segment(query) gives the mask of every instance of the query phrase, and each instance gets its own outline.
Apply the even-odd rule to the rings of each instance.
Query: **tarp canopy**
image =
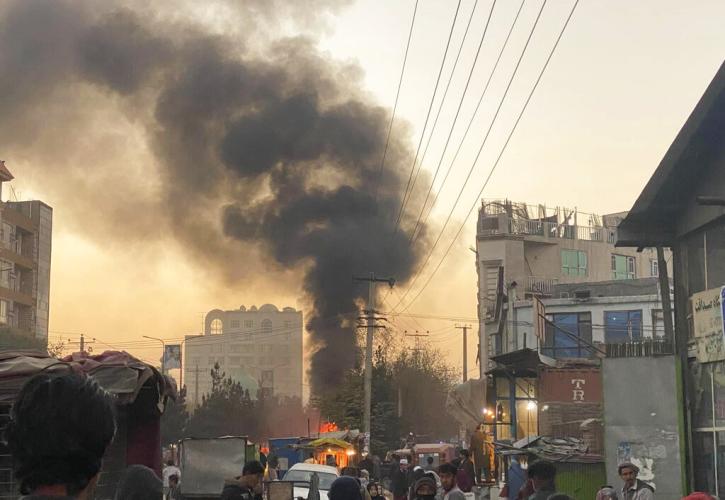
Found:
[[[482,420],[482,408],[484,407],[486,399],[486,381],[479,379],[473,379],[454,387],[448,394],[446,405],[447,412],[460,424],[469,429],[475,428]]]
[[[0,355],[0,403],[13,401],[25,382],[33,376],[45,370],[60,370],[69,368],[80,373],[86,373],[97,381],[101,387],[116,396],[117,404],[124,405],[133,403],[144,385],[149,386],[157,392],[158,410],[163,412],[163,403],[167,397],[176,398],[176,386],[173,380],[160,374],[154,367],[143,362],[125,352],[107,351],[97,355],[90,355],[86,353],[76,353],[61,359],[52,358],[46,353],[35,351],[2,351]]]
[[[353,447],[350,443],[339,439],[329,438],[322,438],[311,441],[304,446],[310,448],[336,447],[344,449],[349,449]]]

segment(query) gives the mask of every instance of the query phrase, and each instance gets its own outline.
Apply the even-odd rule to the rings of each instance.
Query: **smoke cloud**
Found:
[[[0,17],[0,150],[9,166],[22,160],[42,171],[42,182],[54,185],[70,199],[65,209],[107,242],[143,242],[171,238],[186,250],[191,258],[210,265],[230,282],[255,273],[251,262],[260,255],[268,264],[302,272],[302,288],[309,302],[306,324],[314,343],[311,368],[312,390],[323,391],[356,362],[355,325],[359,305],[368,289],[351,278],[373,271],[405,281],[414,270],[420,255],[408,246],[408,234],[393,227],[412,159],[406,140],[392,136],[376,201],[379,165],[386,139],[389,111],[371,102],[360,85],[361,70],[353,64],[335,62],[317,50],[314,34],[325,28],[325,17],[347,2],[324,0],[300,2],[269,1],[176,3],[147,3],[130,1],[87,2],[56,0],[17,0],[2,3]],[[292,37],[277,36],[279,26],[297,22],[308,35]]]

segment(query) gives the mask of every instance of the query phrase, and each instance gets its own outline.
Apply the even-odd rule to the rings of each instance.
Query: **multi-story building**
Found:
[[[52,208],[40,201],[12,201],[0,202],[0,326],[4,325],[45,344],[48,334],[50,277],[52,238]],[[0,199],[2,199],[2,184],[15,178],[0,160]]]
[[[205,316],[205,330],[203,335],[187,336],[185,342],[184,380],[187,390],[187,402],[192,409],[200,404],[203,395],[210,393],[212,386],[211,371],[216,363],[224,373],[240,383],[249,390],[252,397],[256,398],[258,390],[265,394],[303,399],[303,323],[302,312],[288,306],[280,310],[275,305],[265,304],[259,308],[252,306],[248,309],[244,306],[232,311],[212,310]]]
[[[478,278],[479,329],[486,337],[480,344],[483,369],[491,367],[489,357],[506,351],[507,346],[501,343],[501,332],[497,321],[493,321],[497,316],[496,308],[501,306],[500,297],[506,296],[508,305],[534,297],[552,298],[557,285],[608,281],[631,280],[658,276],[659,261],[655,249],[646,248],[641,250],[615,247],[618,225],[627,213],[619,213],[601,216],[581,212],[576,209],[557,208],[500,200],[485,200],[479,212],[476,249]]]

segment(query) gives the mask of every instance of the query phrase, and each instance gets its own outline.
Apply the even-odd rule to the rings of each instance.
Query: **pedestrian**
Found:
[[[391,480],[391,488],[394,500],[403,500],[407,498],[409,484],[408,481],[408,459],[402,458],[398,461],[398,466],[393,470]]]
[[[360,484],[355,478],[347,476],[341,476],[334,480],[330,488],[328,495],[329,500],[363,500]]]
[[[426,464],[424,467],[425,471],[433,471],[435,470],[434,461],[434,457],[429,455],[426,459]]]
[[[370,473],[365,469],[360,469],[359,473],[360,475],[359,479],[362,487],[366,489],[370,481]]]
[[[180,484],[179,476],[171,475],[169,478],[169,489],[167,495],[167,500],[181,500]]]
[[[535,493],[529,496],[529,500],[548,500],[548,498],[556,493],[555,488],[555,483],[556,469],[553,463],[545,460],[540,460],[531,464],[528,468],[528,476],[532,484]]]
[[[157,477],[154,471],[147,467],[142,465],[131,465],[123,473],[116,489],[114,500],[161,500],[163,496],[163,483],[161,479]]]
[[[169,481],[170,475],[176,475],[179,479],[181,476],[181,472],[179,468],[175,464],[173,460],[169,459],[166,463],[162,471],[162,476],[164,492],[165,496],[167,495],[170,487]]]
[[[435,482],[430,477],[424,476],[416,481],[412,490],[411,500],[435,500],[437,493],[437,488]]]
[[[425,476],[425,472],[421,466],[415,466],[412,471],[412,472],[409,476],[408,481],[409,487],[408,498],[411,499],[414,497],[414,489],[416,482]]]
[[[311,464],[315,464],[316,462],[315,463],[314,453],[310,452],[308,455],[308,457],[304,462],[304,463]]]
[[[279,479],[278,468],[278,459],[275,455],[271,455],[268,457],[267,468],[267,480],[274,481]]]
[[[459,488],[465,493],[471,492],[475,479],[475,468],[470,456],[470,452],[466,449],[462,449],[460,453],[461,461],[457,474],[457,483]]]
[[[487,478],[487,472],[486,441],[486,436],[483,424],[479,424],[471,436],[470,443],[470,449],[472,453],[475,470],[475,480],[476,484],[482,484],[482,471],[483,473],[484,479]]]
[[[10,412],[10,420],[6,428],[6,440],[12,459],[15,479],[19,482],[20,492],[28,500],[53,497],[93,498],[93,491],[97,482],[103,457],[114,436],[116,428],[113,398],[92,379],[65,370],[61,372],[43,372],[30,379],[19,392]]]
[[[654,490],[652,486],[637,478],[640,469],[635,465],[629,462],[623,462],[618,467],[618,472],[620,477],[623,481],[623,485],[619,495],[622,500],[654,500]]]
[[[226,481],[221,496],[221,500],[253,500],[261,497],[265,469],[259,461],[252,461],[245,464],[243,468],[242,475]]]
[[[369,482],[367,488],[371,500],[385,500],[384,492],[383,488],[379,483],[375,482]]]
[[[444,463],[439,468],[439,474],[444,492],[444,500],[465,500],[465,495],[456,484],[456,476],[458,469],[453,463]]]
[[[519,497],[519,493],[527,480],[526,474],[519,462],[517,456],[512,456],[511,461],[507,470],[505,486],[501,491],[499,498],[505,498],[509,500],[517,500]]]
[[[612,486],[606,485],[601,487],[597,493],[596,500],[618,500],[618,496],[616,490]]]

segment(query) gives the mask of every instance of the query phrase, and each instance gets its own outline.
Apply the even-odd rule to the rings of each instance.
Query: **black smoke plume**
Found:
[[[394,223],[412,158],[406,142],[394,133],[388,151],[385,172],[376,198],[380,162],[385,145],[389,111],[372,103],[359,86],[360,70],[354,65],[332,61],[317,49],[312,36],[274,37],[277,25],[292,20],[313,25],[344,2],[324,0],[302,2],[252,1],[175,2],[15,0],[0,5],[0,151],[9,164],[22,158],[43,171],[47,183],[73,182],[75,198],[69,209],[95,219],[115,240],[174,237],[194,258],[204,259],[231,280],[250,264],[251,248],[276,265],[303,271],[303,289],[311,304],[306,323],[315,345],[310,372],[313,390],[325,390],[356,362],[355,325],[359,302],[367,296],[367,288],[352,281],[352,276],[374,272],[406,281],[414,269],[420,255],[409,248],[406,231],[396,231]],[[141,164],[118,165],[113,153],[138,144],[113,128],[118,123],[122,130],[140,131],[142,145],[151,152]],[[206,4],[217,17],[205,22],[198,6]]]

